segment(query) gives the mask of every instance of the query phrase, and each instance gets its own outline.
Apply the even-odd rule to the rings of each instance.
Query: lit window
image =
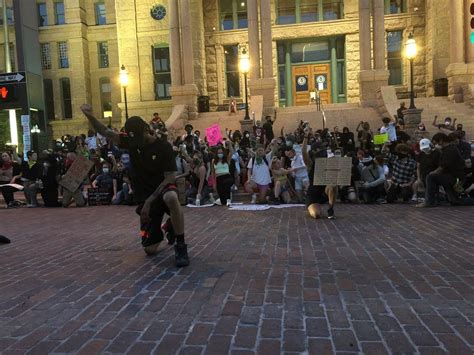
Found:
[[[100,79],[99,83],[100,87],[101,102],[102,108],[102,114],[103,118],[113,117],[112,116],[112,97],[111,92],[112,92],[110,79],[106,77]]]
[[[392,32],[387,32],[387,66],[390,73],[389,80],[389,85],[402,85],[402,37],[403,39],[402,31],[396,31]]]
[[[220,0],[220,10],[220,20],[221,30],[232,30],[246,28],[248,27],[247,14],[247,0]]]

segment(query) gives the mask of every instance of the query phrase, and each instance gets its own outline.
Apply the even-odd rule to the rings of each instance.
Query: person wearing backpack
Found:
[[[248,180],[245,185],[245,190],[249,193],[253,193],[252,198],[252,202],[253,204],[257,203],[257,196],[256,192],[258,192],[258,203],[266,203],[266,195],[268,190],[270,186],[271,181],[270,166],[269,168],[268,158],[265,154],[264,147],[261,145],[257,145],[256,150],[255,157],[249,160],[248,167]]]

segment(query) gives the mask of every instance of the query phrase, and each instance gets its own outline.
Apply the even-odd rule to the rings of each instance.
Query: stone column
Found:
[[[248,0],[247,3],[248,30],[248,39],[249,51],[250,69],[249,78],[254,80],[260,78],[260,66],[259,43],[258,18],[258,13],[257,0]]]
[[[273,78],[273,65],[272,44],[271,11],[270,0],[260,0],[261,32],[262,54],[263,78]]]
[[[360,57],[360,70],[362,71],[371,69],[371,44],[370,21],[370,5],[369,0],[359,0],[359,35]]]
[[[179,19],[178,0],[170,0],[168,4],[170,20],[170,55],[171,77],[171,86],[178,86],[182,85],[182,75],[181,52],[181,46],[179,26]]]
[[[468,63],[474,63],[474,46],[471,42],[471,29],[469,25],[471,20],[472,16],[470,13],[470,8],[472,1],[466,0],[464,0],[464,7],[465,21],[464,19],[465,26],[464,24],[465,32],[465,62]],[[462,22],[462,20],[458,22]]]
[[[190,0],[180,0],[181,21],[182,39],[183,46],[182,47],[183,62],[184,76],[184,84],[194,84],[194,68],[192,32],[191,24],[190,7]]]
[[[451,2],[449,9],[450,13],[450,33],[451,31],[450,45],[451,63],[464,63],[464,42],[465,44],[463,33],[463,20],[464,18],[463,13],[464,13],[463,9],[464,5],[462,0],[456,0]]]
[[[373,28],[374,50],[374,70],[385,70],[385,37],[384,14],[384,0],[373,0]]]

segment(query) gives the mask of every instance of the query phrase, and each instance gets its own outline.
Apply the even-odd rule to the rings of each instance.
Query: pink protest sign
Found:
[[[206,135],[209,146],[214,146],[221,142],[222,142],[222,138],[220,126],[217,124],[215,124],[210,127],[206,129]]]

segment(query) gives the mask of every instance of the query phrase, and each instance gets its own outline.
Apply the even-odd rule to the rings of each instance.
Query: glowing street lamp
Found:
[[[123,89],[124,93],[125,109],[125,114],[127,120],[129,118],[128,111],[127,92],[127,87],[129,83],[128,71],[126,69],[124,65],[121,66],[120,75],[120,83]]]
[[[414,101],[414,90],[413,79],[414,75],[413,70],[413,62],[417,55],[417,46],[414,38],[412,33],[410,33],[405,45],[405,54],[406,58],[410,61],[410,80],[411,84],[410,103],[409,109],[416,109]]]
[[[245,115],[244,120],[249,120],[250,118],[249,114],[248,97],[248,87],[247,76],[249,72],[250,68],[250,62],[249,57],[245,49],[243,49],[239,62],[239,71],[244,75],[245,93]]]
[[[38,152],[39,148],[38,140],[38,136],[41,132],[41,131],[37,124],[34,124],[30,131],[33,137],[33,150],[37,152]]]

